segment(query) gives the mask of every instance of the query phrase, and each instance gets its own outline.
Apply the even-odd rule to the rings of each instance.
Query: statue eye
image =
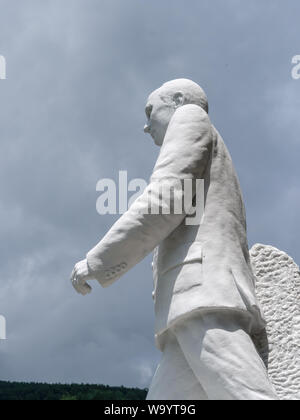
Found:
[[[153,107],[152,105],[148,105],[146,108],[146,115],[149,120],[150,118],[152,113]]]

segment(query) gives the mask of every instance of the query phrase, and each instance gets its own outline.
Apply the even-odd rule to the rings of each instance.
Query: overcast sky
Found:
[[[145,122],[144,107],[148,94],[167,80],[182,77],[190,78],[202,85],[209,97],[211,119],[223,136],[231,152],[241,181],[247,209],[250,246],[257,242],[273,245],[287,252],[300,264],[299,211],[300,205],[299,166],[300,144],[300,81],[291,79],[292,57],[300,53],[299,0],[180,0],[150,1],[130,0],[0,0],[0,54],[7,59],[7,80],[0,80],[0,228],[1,242],[0,265],[0,313],[7,318],[8,341],[0,341],[0,380],[102,383],[112,385],[147,387],[160,356],[154,346],[151,256],[107,290],[94,283],[94,293],[86,298],[77,295],[70,286],[69,277],[73,267],[106,232],[117,218],[112,216],[99,216],[96,212],[96,182],[102,178],[117,178],[119,170],[128,170],[130,178],[149,178],[159,150],[142,131]]]

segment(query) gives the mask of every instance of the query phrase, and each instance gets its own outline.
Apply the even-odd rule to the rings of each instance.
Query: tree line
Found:
[[[131,400],[146,400],[147,389],[130,388],[120,387],[113,387],[102,385],[96,385],[74,384],[67,385],[59,384],[31,383],[11,382],[0,381],[0,401],[15,400],[24,400],[45,401],[49,400],[53,401],[62,400]]]

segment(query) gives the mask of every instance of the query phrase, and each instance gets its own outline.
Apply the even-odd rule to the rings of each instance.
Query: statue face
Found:
[[[152,93],[149,98],[145,110],[147,118],[147,123],[144,128],[144,132],[150,134],[154,141],[157,146],[162,146],[167,129],[171,119],[177,107],[175,102],[172,101],[171,97],[167,96],[163,96],[163,91],[160,89]]]

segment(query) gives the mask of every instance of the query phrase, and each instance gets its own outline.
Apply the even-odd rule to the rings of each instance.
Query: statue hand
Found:
[[[92,289],[90,285],[86,282],[94,278],[91,276],[87,261],[86,259],[82,261],[81,261],[75,265],[74,269],[71,275],[71,281],[73,286],[78,293],[84,295],[84,296],[90,293],[91,293]]]

